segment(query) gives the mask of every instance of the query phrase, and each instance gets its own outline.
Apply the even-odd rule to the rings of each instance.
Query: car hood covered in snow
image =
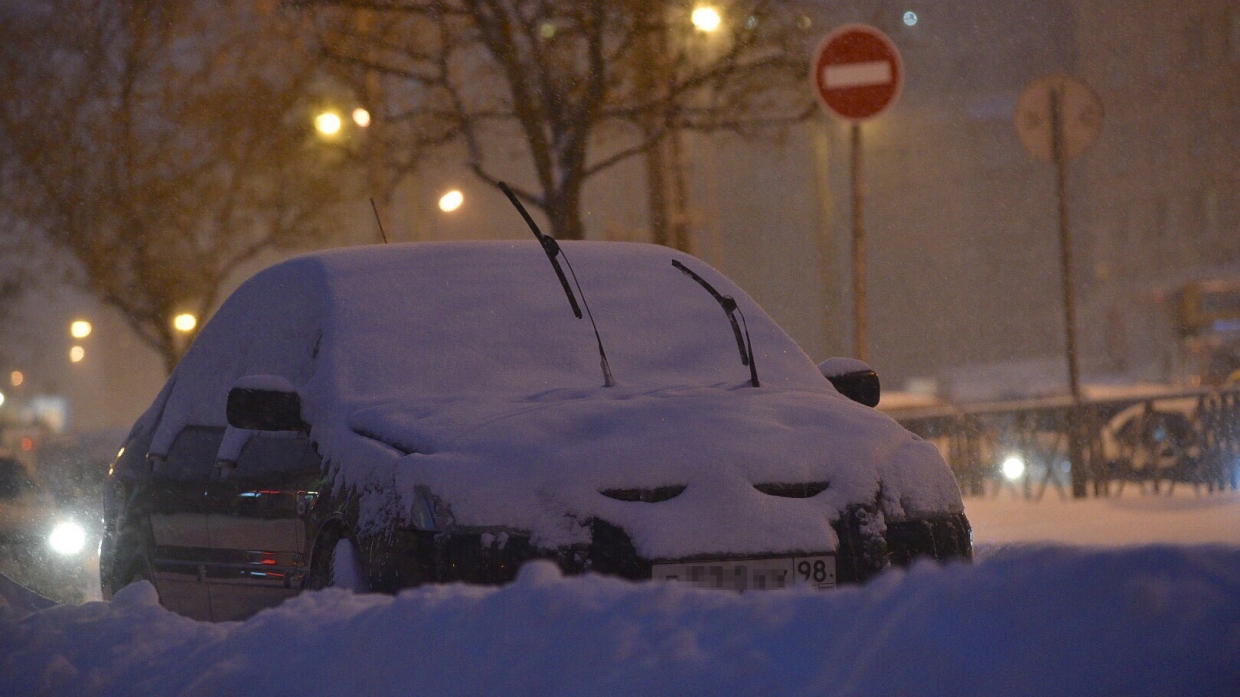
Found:
[[[848,504],[876,500],[881,482],[887,511],[903,517],[954,510],[960,495],[936,448],[907,434],[898,424],[842,397],[792,390],[712,387],[639,390],[620,388],[549,392],[516,402],[455,402],[428,409],[392,404],[352,415],[352,428],[410,451],[394,465],[399,490],[421,486],[450,503],[456,524],[515,527],[540,532],[544,544],[580,541],[586,530],[578,524],[596,516],[623,527],[646,558],[676,558],[705,553],[749,553],[834,550],[836,541],[830,524]],[[659,503],[614,500],[600,491],[685,487],[681,494]],[[828,483],[827,489],[810,498],[789,498],[761,493],[754,485]]]
[[[598,517],[623,527],[643,557],[658,559],[703,554],[831,550],[837,543],[830,525],[848,504],[880,501],[887,516],[910,517],[962,511],[959,490],[937,451],[884,415],[839,396],[795,343],[741,290],[700,260],[658,246],[602,243],[564,243],[599,329],[617,385],[604,388],[596,340],[588,321],[576,319],[540,246],[533,242],[394,245],[322,252],[295,258],[263,271],[236,291],[205,328],[142,423],[155,431],[151,451],[162,454],[185,424],[223,425],[226,394],[237,378],[277,374],[298,387],[304,413],[339,485],[368,490],[359,524],[364,528],[414,520],[429,497],[438,502],[438,523],[529,531],[537,545],[556,546],[588,540],[587,520]],[[747,321],[761,387],[751,387],[728,318],[714,298],[670,264],[677,258],[737,302]],[[599,491],[684,486],[679,496],[656,503],[614,500]],[[761,493],[753,485],[827,483],[826,489],[812,498],[787,498]]]

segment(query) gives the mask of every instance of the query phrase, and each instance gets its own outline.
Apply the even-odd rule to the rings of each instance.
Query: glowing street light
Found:
[[[186,334],[191,331],[196,327],[197,321],[196,317],[192,314],[188,313],[183,313],[175,316],[173,320],[173,325],[175,329]]]
[[[365,108],[357,107],[352,112],[352,118],[355,124],[361,128],[365,128],[369,126],[371,122],[371,115]]]
[[[339,115],[329,111],[318,114],[314,119],[314,124],[317,131],[321,134],[329,137],[337,135],[340,131],[343,124]]]
[[[69,356],[71,363],[79,363],[84,359],[85,351],[83,347],[75,345],[70,349]]]
[[[691,20],[694,26],[699,30],[705,32],[712,32],[716,30],[720,27],[722,20],[721,16],[716,8],[709,6],[699,6],[692,11],[691,16]]]
[[[463,203],[463,193],[459,190],[454,189],[444,194],[439,200],[439,208],[444,212],[453,212],[460,208]]]
[[[91,334],[93,328],[90,322],[83,320],[76,320],[71,323],[70,328],[70,333],[72,337],[79,339],[85,338]]]

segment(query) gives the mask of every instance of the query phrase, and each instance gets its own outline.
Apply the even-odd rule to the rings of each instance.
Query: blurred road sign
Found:
[[[1099,133],[1103,119],[1103,109],[1101,101],[1091,88],[1076,78],[1058,72],[1034,81],[1023,92],[1018,102],[1015,118],[1015,125],[1022,144],[1036,158],[1054,162],[1054,102],[1058,102],[1063,152],[1064,158],[1070,160],[1084,150]]]
[[[866,25],[850,24],[835,29],[822,41],[812,57],[813,71],[812,80],[816,96],[825,109],[841,118],[855,122],[872,118],[882,113],[896,101],[902,85],[904,72],[900,55],[893,42],[879,30]]]

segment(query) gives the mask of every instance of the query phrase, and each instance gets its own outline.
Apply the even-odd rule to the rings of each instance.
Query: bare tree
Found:
[[[191,337],[179,337],[170,324],[175,313],[190,312],[203,319],[215,308],[227,280],[239,267],[269,250],[312,245],[325,229],[331,204],[343,196],[333,153],[314,144],[306,95],[316,82],[317,56],[305,40],[305,33],[272,3],[220,0],[170,3],[157,0],[47,0],[0,8],[0,147],[0,203],[37,229],[75,261],[74,280],[124,317],[132,330],[159,353],[170,371]]]
[[[420,149],[430,144],[460,141],[466,146],[471,170],[485,182],[496,183],[515,134],[523,142],[535,185],[514,188],[524,200],[545,212],[555,237],[579,240],[583,234],[579,201],[587,179],[626,159],[649,152],[680,129],[727,130],[748,134],[808,117],[814,107],[805,84],[809,24],[795,2],[734,2],[721,5],[727,21],[711,35],[693,30],[690,4],[660,0],[306,0],[290,4],[312,10],[328,55],[354,70],[355,79],[381,74],[389,107],[379,115],[401,132],[404,148]],[[657,157],[650,171],[652,193],[661,194],[663,182],[655,180],[664,164]]]

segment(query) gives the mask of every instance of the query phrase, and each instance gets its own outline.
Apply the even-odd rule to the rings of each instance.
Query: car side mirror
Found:
[[[875,371],[866,362],[849,358],[829,358],[818,365],[820,372],[833,386],[837,391],[852,400],[869,407],[876,407],[880,400],[881,390],[880,381]]]
[[[309,426],[301,419],[300,398],[295,387],[284,378],[277,376],[248,376],[237,381],[229,392],[227,400],[226,413],[228,424],[235,428],[265,431],[307,431]]]

